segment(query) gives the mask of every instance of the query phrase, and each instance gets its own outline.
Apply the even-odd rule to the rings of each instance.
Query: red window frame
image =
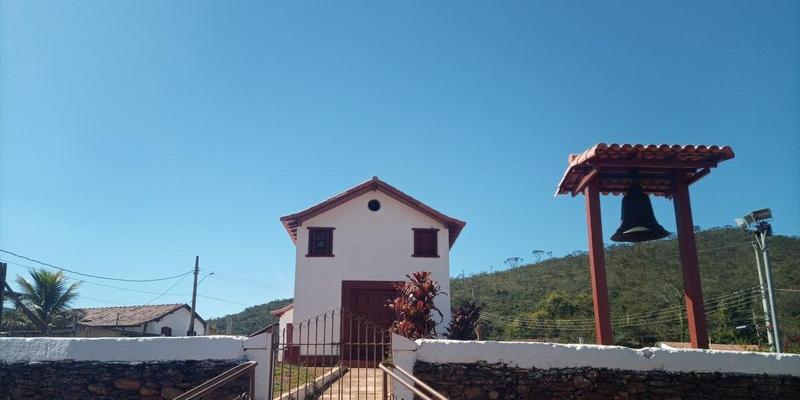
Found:
[[[431,228],[412,228],[413,234],[413,257],[434,258],[439,257],[438,252],[438,233],[439,229]],[[433,243],[421,243],[425,240],[429,240]],[[424,251],[426,250],[433,250],[431,251]]]
[[[307,257],[333,257],[333,232],[335,228],[329,227],[308,227],[308,248]],[[327,234],[327,244],[324,250],[318,250],[314,245],[315,234]]]

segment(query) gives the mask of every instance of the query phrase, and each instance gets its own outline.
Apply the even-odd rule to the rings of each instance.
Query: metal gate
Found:
[[[272,398],[280,400],[289,399],[297,400],[312,399],[362,399],[367,400],[390,399],[391,386],[390,377],[378,367],[379,363],[391,360],[391,335],[387,329],[345,309],[337,309],[300,322],[289,323],[273,336],[272,351]]]

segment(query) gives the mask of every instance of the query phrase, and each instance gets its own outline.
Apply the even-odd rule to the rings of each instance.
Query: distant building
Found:
[[[188,330],[191,316],[191,308],[186,304],[160,304],[152,305],[109,307],[76,309],[75,336],[82,337],[136,336],[185,336]],[[195,316],[195,331],[197,335],[205,335],[207,331],[207,323],[199,316]]]

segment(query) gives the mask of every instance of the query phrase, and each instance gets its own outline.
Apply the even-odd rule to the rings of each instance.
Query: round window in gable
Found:
[[[381,206],[381,205],[379,201],[375,199],[373,199],[368,202],[368,208],[372,211],[374,212],[379,210]]]

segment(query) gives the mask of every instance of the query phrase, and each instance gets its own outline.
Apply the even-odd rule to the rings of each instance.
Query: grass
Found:
[[[278,394],[293,389],[310,382],[321,376],[325,373],[331,371],[331,367],[319,367],[308,366],[278,362],[275,367],[274,374],[273,393]]]

